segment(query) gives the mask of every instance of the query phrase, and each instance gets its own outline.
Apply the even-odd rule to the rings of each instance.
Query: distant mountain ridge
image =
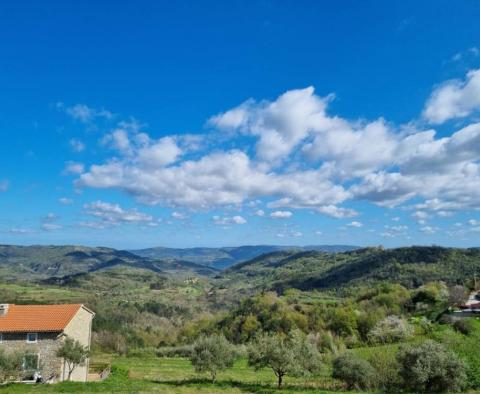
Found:
[[[5,280],[39,280],[54,277],[60,277],[91,272],[117,267],[143,268],[154,272],[166,274],[177,272],[188,273],[196,275],[211,275],[217,272],[215,269],[188,261],[184,261],[173,259],[152,259],[141,257],[130,252],[103,247],[67,246],[48,246],[38,245],[30,246],[0,245],[0,276]]]
[[[256,258],[262,255],[280,251],[294,251],[298,252],[305,251],[316,251],[332,253],[346,252],[358,249],[361,247],[349,245],[322,245],[300,246],[258,245],[244,245],[246,246],[211,248],[204,247],[186,248],[179,248],[157,247],[135,250],[129,250],[129,252],[142,257],[158,259],[163,259],[167,258],[183,260],[212,267],[219,269],[227,268],[236,264]]]

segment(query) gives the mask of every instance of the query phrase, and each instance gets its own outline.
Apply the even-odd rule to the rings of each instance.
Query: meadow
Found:
[[[256,372],[247,366],[246,360],[242,359],[237,361],[233,368],[219,374],[219,380],[213,385],[204,375],[195,373],[189,361],[183,358],[129,357],[121,357],[105,354],[101,354],[93,356],[93,361],[98,362],[112,361],[112,374],[103,382],[82,383],[66,382],[53,385],[32,385],[16,384],[0,387],[0,393],[146,393],[184,394],[203,393],[225,393],[229,394],[252,393],[261,394],[290,393],[325,394],[334,392],[319,388],[329,385],[338,387],[338,383],[333,382],[327,374],[313,379],[286,378],[285,386],[281,389],[276,389],[276,381],[272,371],[265,369]]]

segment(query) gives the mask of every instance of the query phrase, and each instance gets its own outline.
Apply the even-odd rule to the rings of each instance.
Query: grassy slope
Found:
[[[0,389],[0,393],[26,393],[35,392],[42,393],[65,392],[72,393],[77,392],[88,393],[92,392],[113,393],[134,393],[143,392],[147,393],[156,392],[168,394],[179,393],[185,394],[202,393],[230,393],[234,394],[247,393],[261,393],[265,394],[284,393],[314,393],[319,394],[333,392],[323,390],[317,386],[325,384],[324,378],[320,378],[315,381],[287,378],[285,387],[279,391],[275,386],[275,379],[273,373],[267,370],[256,372],[247,367],[245,359],[238,361],[232,369],[219,374],[219,381],[215,384],[211,384],[204,376],[195,373],[188,360],[179,358],[171,359],[145,358],[120,358],[113,360],[114,372],[106,381],[98,383],[63,383],[55,385],[38,385],[34,386],[18,385],[11,385]]]

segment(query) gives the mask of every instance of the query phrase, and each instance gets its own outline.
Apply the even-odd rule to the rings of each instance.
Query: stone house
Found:
[[[55,382],[66,380],[69,374],[63,359],[56,357],[56,352],[66,337],[79,341],[83,345],[90,349],[92,320],[95,314],[82,304],[46,305],[30,305],[0,304],[0,349],[7,351],[18,351],[25,355],[23,365],[26,379],[31,378],[35,372],[40,373],[46,381]],[[88,380],[89,359],[85,364],[76,367],[71,376],[71,380],[84,382]]]

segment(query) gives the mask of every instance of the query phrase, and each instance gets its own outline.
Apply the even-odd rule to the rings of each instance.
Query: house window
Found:
[[[29,353],[24,356],[22,364],[22,369],[25,371],[34,371],[38,369],[39,365],[39,356],[40,355],[36,354]]]
[[[26,339],[27,343],[36,343],[38,339],[38,334],[36,333],[27,333],[27,337]]]

